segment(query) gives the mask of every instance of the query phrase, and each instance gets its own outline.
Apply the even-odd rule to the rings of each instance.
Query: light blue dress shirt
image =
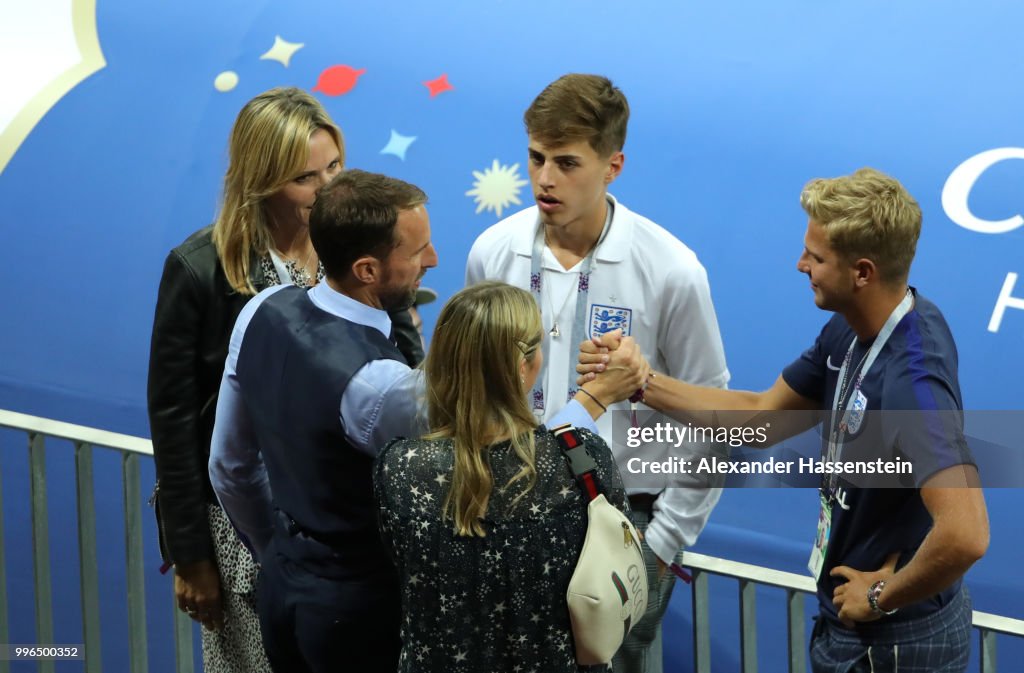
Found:
[[[221,505],[235,526],[258,555],[265,549],[272,535],[273,510],[271,489],[259,445],[242,399],[236,368],[243,337],[251,319],[263,301],[286,286],[280,285],[264,290],[247,303],[240,313],[231,335],[219,396],[211,444],[209,468],[211,483]],[[354,448],[374,457],[394,437],[419,437],[426,429],[422,372],[400,361],[381,359],[369,362],[356,372],[344,392],[340,403],[339,420],[346,437]],[[309,299],[320,309],[349,321],[376,329],[387,337],[391,331],[391,320],[385,311],[364,304],[334,290],[324,281],[308,290]],[[568,423],[597,432],[596,424],[580,403],[572,401],[551,421],[550,426]]]

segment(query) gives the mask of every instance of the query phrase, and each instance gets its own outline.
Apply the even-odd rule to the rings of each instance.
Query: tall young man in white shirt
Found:
[[[534,410],[546,420],[575,393],[577,344],[586,339],[618,328],[635,339],[651,365],[685,381],[723,388],[730,379],[705,271],[694,253],[665,229],[626,208],[606,191],[624,168],[623,150],[629,114],[627,99],[606,77],[570,73],[549,85],[532,103],[523,117],[529,137],[529,173],[536,204],[505,219],[481,234],[468,255],[466,284],[497,278],[532,291],[543,312],[545,369],[533,393]],[[662,663],[660,623],[671,594],[674,578],[668,570],[684,547],[694,544],[720,494],[720,489],[665,488],[661,485],[628,489],[639,528],[644,531],[651,599],[645,618],[633,629],[614,661],[614,670],[629,673],[661,673]],[[645,451],[613,442],[611,413],[598,422],[603,437],[610,443],[620,466]],[[610,409],[626,410],[629,403],[609,405]],[[648,451],[643,459],[660,459]]]

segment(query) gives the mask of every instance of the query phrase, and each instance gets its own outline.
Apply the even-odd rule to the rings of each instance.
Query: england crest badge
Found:
[[[867,397],[858,389],[856,392],[852,407],[848,415],[847,429],[850,434],[856,434],[860,429],[867,409],[868,401]]]
[[[622,329],[624,337],[631,335],[631,324],[632,310],[628,308],[594,304],[590,308],[589,330],[591,337],[599,336],[616,329]]]

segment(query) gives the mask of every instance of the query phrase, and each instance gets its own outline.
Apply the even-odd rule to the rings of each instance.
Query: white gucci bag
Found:
[[[564,455],[584,494],[589,500],[587,534],[567,594],[578,663],[582,665],[595,665],[609,663],[631,629],[643,615],[647,606],[647,576],[638,533],[629,518],[607,501],[597,481],[597,466],[572,426],[561,426],[552,431],[561,446]]]

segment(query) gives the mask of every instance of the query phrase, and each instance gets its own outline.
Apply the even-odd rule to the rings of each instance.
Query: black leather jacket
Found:
[[[240,310],[251,297],[235,292],[226,279],[212,241],[212,226],[196,232],[168,254],[160,283],[152,334],[148,382],[148,408],[158,483],[154,492],[162,556],[167,563],[182,564],[215,559],[206,510],[207,503],[216,503],[208,477],[208,460],[216,406],[230,335]],[[391,314],[399,347],[413,367],[423,359],[423,347],[407,310]],[[254,259],[250,278],[257,292],[277,283],[277,279],[267,279]]]

